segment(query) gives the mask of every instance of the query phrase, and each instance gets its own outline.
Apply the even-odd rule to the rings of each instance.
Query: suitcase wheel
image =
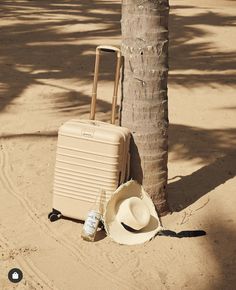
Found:
[[[53,209],[53,211],[48,214],[48,219],[52,222],[56,221],[61,218],[61,212],[57,211],[58,210]]]

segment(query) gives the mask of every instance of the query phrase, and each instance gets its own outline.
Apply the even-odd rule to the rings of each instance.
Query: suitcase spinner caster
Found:
[[[56,221],[61,218],[61,212],[58,211],[54,209],[53,208],[52,213],[51,211],[48,215],[48,219],[52,222]]]

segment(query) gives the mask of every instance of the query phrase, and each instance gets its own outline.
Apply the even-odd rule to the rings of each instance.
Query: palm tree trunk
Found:
[[[131,177],[142,183],[145,189],[150,195],[159,213],[164,216],[168,211],[166,187],[167,183],[168,135],[168,108],[167,89],[168,67],[168,23],[169,5],[168,0],[122,0],[122,18],[121,22],[122,36],[122,53],[124,57],[124,61],[122,87],[122,99],[120,111],[120,117],[121,125],[129,128],[133,134],[133,141],[131,144]]]

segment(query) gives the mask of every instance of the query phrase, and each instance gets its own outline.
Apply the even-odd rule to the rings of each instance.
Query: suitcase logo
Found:
[[[82,136],[86,137],[91,138],[94,136],[94,131],[82,131]]]

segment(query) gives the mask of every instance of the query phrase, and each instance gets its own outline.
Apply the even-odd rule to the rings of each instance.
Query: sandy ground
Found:
[[[205,230],[207,236],[178,239],[174,237],[157,237],[147,244],[136,246],[120,246],[99,232],[95,243],[88,243],[80,239],[82,224],[68,220],[61,220],[51,224],[46,218],[51,208],[54,164],[58,127],[69,118],[88,118],[95,47],[100,44],[120,44],[120,1],[43,0],[21,1],[0,1],[0,127],[0,289],[28,289],[89,290],[161,289],[234,290],[236,281],[236,197],[235,193],[236,153],[236,117],[235,74],[236,56],[235,1],[171,0],[170,34],[169,117],[170,121],[169,188],[169,204],[174,212],[161,220],[168,230],[176,231]],[[105,59],[101,74],[101,85],[99,91],[102,97],[98,104],[98,120],[109,120],[109,91],[112,87],[111,78],[111,59]],[[15,267],[22,269],[25,278],[18,284],[11,284],[7,278],[8,271]]]

